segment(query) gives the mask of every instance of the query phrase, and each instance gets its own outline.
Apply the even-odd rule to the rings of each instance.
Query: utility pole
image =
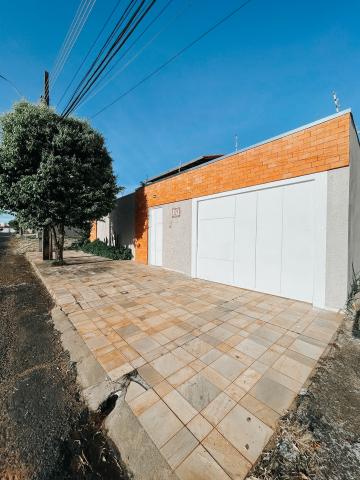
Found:
[[[43,260],[48,260],[52,259],[52,254],[51,237],[50,228],[47,226],[43,228],[42,235],[42,254]],[[49,72],[45,70],[44,75],[44,90],[42,100],[48,107],[50,103],[49,92]]]

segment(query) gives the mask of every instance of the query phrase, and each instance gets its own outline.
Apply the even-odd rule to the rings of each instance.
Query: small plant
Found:
[[[72,249],[79,249],[87,253],[108,258],[115,260],[131,260],[132,256],[132,253],[130,248],[123,246],[110,246],[98,239],[92,242],[88,240],[82,243],[73,244]]]
[[[353,335],[358,338],[360,337],[360,273],[356,273],[353,264],[352,267],[352,279],[348,295],[346,306],[346,310],[349,316],[353,321]]]
[[[347,311],[351,311],[354,309],[353,304],[355,297],[360,291],[360,273],[356,273],[354,267],[354,265],[352,265],[352,279],[347,299],[346,308]]]

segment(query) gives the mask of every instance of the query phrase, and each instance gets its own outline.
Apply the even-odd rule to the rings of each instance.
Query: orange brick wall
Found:
[[[90,241],[93,241],[97,239],[97,223],[95,220],[92,224],[90,234],[90,238],[89,236]]]
[[[322,123],[247,150],[243,152],[236,153],[221,160],[141,188],[136,193],[135,247],[136,251],[135,259],[142,263],[147,263],[148,238],[148,208],[155,206],[241,188],[333,169],[349,165],[349,141],[351,117],[349,113],[342,116],[334,118]]]

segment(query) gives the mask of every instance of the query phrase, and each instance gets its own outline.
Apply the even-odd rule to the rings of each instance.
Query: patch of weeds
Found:
[[[356,338],[360,338],[360,273],[356,273],[352,264],[352,279],[348,295],[346,306],[346,311],[348,316],[352,319],[353,323],[352,333]]]
[[[94,241],[74,242],[68,249],[75,250],[80,250],[90,254],[107,258],[114,260],[131,260],[132,256],[132,253],[130,248],[123,246],[110,246],[98,239]]]
[[[278,428],[276,442],[272,449],[264,452],[260,461],[254,468],[248,480],[287,480],[291,478],[293,480],[302,480],[309,479],[309,472],[314,472],[316,461],[316,453],[318,444],[309,429],[308,424],[301,424],[297,418],[295,412],[290,412],[280,420],[280,424]]]

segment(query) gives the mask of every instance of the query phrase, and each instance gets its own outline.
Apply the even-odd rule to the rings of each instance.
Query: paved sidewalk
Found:
[[[135,369],[150,387],[146,390],[132,382],[126,396],[130,408],[170,466],[181,480],[198,480],[243,479],[271,437],[279,417],[288,409],[308,378],[339,326],[341,315],[312,308],[309,304],[187,277],[181,274],[128,261],[112,261],[75,252],[66,252],[67,266],[54,267],[42,262],[37,254],[29,254],[30,259],[35,263],[46,285],[111,379],[115,380]]]

